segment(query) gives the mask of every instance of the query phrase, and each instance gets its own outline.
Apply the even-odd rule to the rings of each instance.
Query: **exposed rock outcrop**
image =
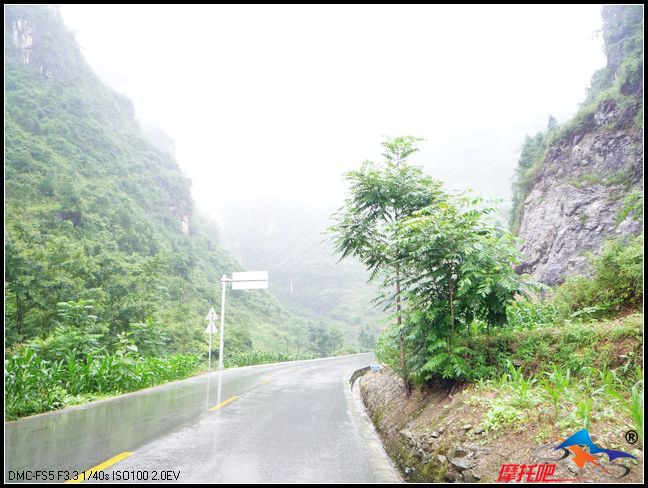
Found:
[[[643,131],[634,129],[602,131],[596,130],[561,141],[550,148],[541,170],[532,183],[530,191],[524,203],[519,234],[524,242],[522,250],[526,261],[518,271],[532,273],[542,282],[552,284],[561,283],[568,274],[581,274],[587,271],[587,251],[598,251],[606,238],[617,235],[629,235],[641,232],[643,224],[629,216],[620,223],[618,219],[624,200],[630,189],[643,188]],[[597,112],[601,121],[609,120],[605,113]]]
[[[617,236],[634,235],[642,232],[643,224],[635,215],[622,211],[630,193],[643,194],[643,12],[639,6],[611,6],[603,8],[603,33],[606,44],[607,66],[595,74],[588,99],[575,118],[566,124],[550,145],[539,168],[529,183],[520,215],[519,236],[523,241],[524,262],[518,267],[518,271],[533,274],[539,281],[549,284],[561,283],[568,275],[588,273],[587,252],[599,252],[606,239]]]

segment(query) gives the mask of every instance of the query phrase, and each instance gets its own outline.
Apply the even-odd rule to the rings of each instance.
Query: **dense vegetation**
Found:
[[[46,411],[135,390],[187,377],[199,371],[203,365],[203,359],[197,354],[168,354],[169,338],[164,329],[149,318],[145,322],[131,324],[130,330],[118,334],[116,344],[109,347],[105,339],[106,327],[97,323],[91,301],[85,300],[78,302],[61,302],[58,308],[58,324],[55,330],[44,339],[38,337],[26,344],[21,344],[6,352],[5,369],[5,413],[8,419]],[[310,358],[314,355],[256,351],[244,352],[234,352],[225,355],[225,368]]]
[[[203,320],[210,303],[216,300],[220,275],[239,269],[239,265],[219,247],[217,230],[193,209],[189,181],[170,156],[157,150],[141,136],[130,102],[103,85],[85,65],[74,42],[54,10],[46,7],[14,7],[7,11],[6,120],[6,196],[5,249],[6,337],[8,346],[37,337],[45,337],[56,328],[57,303],[66,301],[93,300],[98,322],[108,326],[107,341],[114,343],[118,334],[129,329],[130,324],[153,318],[168,331],[170,351],[206,353]],[[226,329],[228,342],[234,349],[249,350],[253,347],[292,349],[287,316],[267,293],[232,293],[227,316],[235,326]],[[34,33],[29,63],[23,63],[22,50],[14,44],[12,25],[18,19],[26,19]]]
[[[413,385],[446,380],[475,382],[477,386],[474,402],[485,410],[482,426],[486,433],[519,426],[542,410],[544,419],[553,418],[552,428],[541,431],[545,438],[576,426],[589,427],[595,411],[598,419],[629,419],[643,440],[642,314],[637,314],[607,325],[599,321],[638,310],[643,300],[643,236],[609,240],[599,255],[590,255],[591,275],[575,276],[553,291],[513,272],[518,255],[515,239],[508,231],[495,227],[487,216],[492,210],[466,195],[452,194],[404,160],[418,149],[416,138],[402,137],[385,141],[385,161],[381,164],[366,161],[359,170],[346,175],[351,184],[345,204],[335,215],[336,224],[331,228],[340,256],[356,255],[380,282],[384,291],[380,297],[393,314],[393,324],[381,334],[376,349],[377,356],[403,378],[408,395]]]
[[[418,139],[407,136],[384,141],[384,163],[365,162],[359,170],[348,173],[350,188],[345,204],[334,216],[336,223],[330,229],[341,257],[356,256],[366,265],[373,279],[379,279],[385,292],[382,297],[388,308],[393,311],[396,324],[383,335],[382,357],[402,376],[409,391],[413,381],[421,381],[438,375],[451,378],[464,377],[468,372],[465,356],[469,351],[456,341],[475,323],[485,324],[486,331],[506,322],[506,308],[516,294],[523,292],[523,279],[513,272],[517,257],[515,242],[509,233],[492,225],[486,217],[492,211],[477,200],[464,195],[453,195],[443,190],[442,184],[424,175],[421,169],[406,163],[407,158],[418,150]]]
[[[16,416],[39,412],[101,396],[140,388],[187,376],[197,370],[209,354],[204,328],[206,311],[220,298],[219,277],[242,268],[220,245],[216,227],[193,208],[189,181],[156,137],[149,141],[139,128],[131,102],[102,84],[86,64],[71,33],[65,27],[55,6],[9,6],[5,11],[5,361],[7,415]],[[341,348],[339,333],[294,322],[270,294],[260,290],[228,293],[226,339],[229,366],[332,354]],[[218,341],[214,341],[213,355],[218,356]]]
[[[151,319],[131,325],[130,329],[119,333],[114,344],[109,344],[105,336],[110,330],[105,324],[97,323],[92,300],[82,300],[78,302],[60,302],[58,307],[56,328],[45,338],[37,337],[25,344],[18,344],[5,353],[5,415],[10,418],[46,411],[110,395],[134,390],[186,377],[198,370],[201,360],[197,354],[162,354],[168,350],[169,337],[160,326]]]
[[[513,194],[510,227],[516,233],[520,223],[521,210],[530,188],[530,184],[541,168],[549,147],[563,140],[567,140],[577,134],[592,130],[595,112],[603,107],[613,107],[620,114],[614,125],[602,129],[643,128],[643,7],[639,5],[602,6],[603,27],[602,32],[607,60],[607,65],[593,75],[587,96],[577,113],[571,120],[559,127],[552,116],[546,129],[531,137],[527,136],[521,149],[512,187]],[[636,210],[643,206],[637,203],[640,196],[636,195],[628,201],[626,206]],[[613,184],[619,181],[602,179],[598,174],[598,179],[587,183]]]

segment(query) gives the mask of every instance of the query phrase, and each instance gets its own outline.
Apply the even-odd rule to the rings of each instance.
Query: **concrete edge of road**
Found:
[[[388,455],[385,450],[381,439],[375,428],[374,424],[367,413],[362,400],[358,383],[360,378],[370,370],[369,366],[350,372],[345,378],[344,385],[345,395],[351,411],[354,422],[374,470],[380,479],[379,483],[403,483],[404,481],[397,468]]]
[[[129,392],[95,400],[77,405],[72,405],[61,409],[44,412],[11,420],[4,419],[4,423],[10,423],[19,422],[30,419],[43,416],[52,416],[76,410],[82,410],[99,404],[111,402],[126,398],[137,396],[156,389],[160,389],[184,382],[196,381],[202,378],[221,373],[220,369],[211,371],[202,371],[193,376],[156,385]],[[272,366],[288,365],[303,362],[314,362],[339,359],[354,356],[366,354],[371,354],[368,352],[330,357],[269,363],[231,368],[221,370],[225,374],[230,371],[234,371]]]

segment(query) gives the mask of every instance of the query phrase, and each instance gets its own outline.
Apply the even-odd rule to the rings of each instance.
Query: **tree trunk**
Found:
[[[492,363],[491,344],[490,326],[490,322],[488,320],[487,323],[487,345],[488,359],[489,363]]]
[[[400,277],[400,271],[397,271],[396,286],[396,303],[397,325],[399,332],[400,362],[400,368],[402,372],[406,394],[408,398],[411,396],[412,388],[412,384],[410,380],[406,364],[404,345],[404,338],[402,328],[401,298]]]
[[[451,337],[450,335],[451,341],[454,336],[455,328],[454,306],[454,285],[455,284],[451,283],[449,292],[450,298],[450,303],[451,325]]]

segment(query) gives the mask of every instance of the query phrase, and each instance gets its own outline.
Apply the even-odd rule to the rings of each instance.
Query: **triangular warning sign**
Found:
[[[205,320],[216,320],[217,316],[215,311],[213,307],[210,307],[209,313],[208,314]]]

